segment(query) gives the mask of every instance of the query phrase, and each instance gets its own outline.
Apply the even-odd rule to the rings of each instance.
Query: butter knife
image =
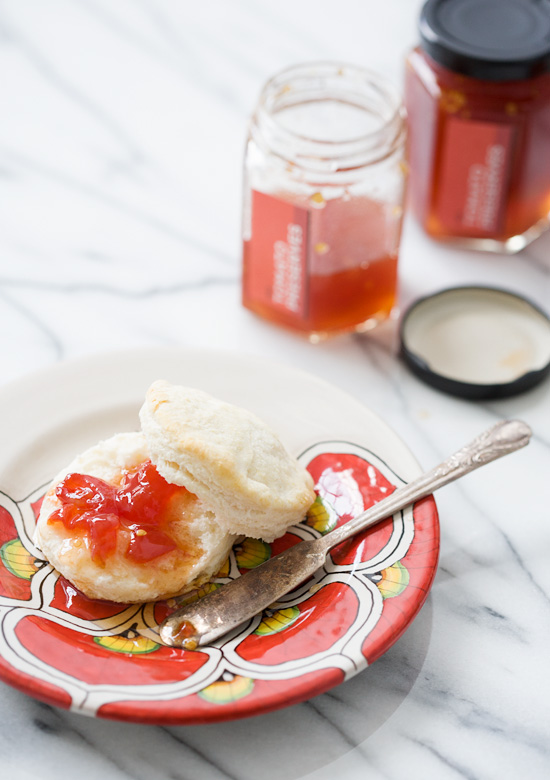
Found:
[[[495,425],[436,467],[396,490],[387,497],[353,519],[318,539],[302,541],[240,577],[168,616],[159,627],[161,641],[167,645],[192,650],[212,642],[268,607],[304,581],[323,565],[329,550],[361,531],[389,517],[445,485],[488,463],[528,445],[532,430],[522,421],[504,421]]]

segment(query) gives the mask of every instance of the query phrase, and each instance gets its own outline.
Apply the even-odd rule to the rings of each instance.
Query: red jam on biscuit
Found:
[[[118,536],[122,530],[130,539],[124,556],[137,563],[148,562],[174,550],[179,546],[168,532],[167,525],[172,518],[170,508],[173,497],[188,492],[186,488],[168,483],[159,473],[149,459],[136,469],[124,472],[120,487],[116,487],[96,477],[75,473],[68,474],[56,487],[55,494],[62,506],[49,517],[48,523],[61,522],[67,529],[87,537],[92,559],[96,562],[102,562],[116,551]]]

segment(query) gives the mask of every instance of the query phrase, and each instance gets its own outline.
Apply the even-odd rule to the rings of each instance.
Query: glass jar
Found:
[[[324,62],[294,66],[276,75],[265,85],[251,120],[245,159],[243,225],[243,305],[264,318],[304,334],[313,342],[339,332],[368,330],[387,318],[395,307],[398,249],[402,222],[405,181],[404,147],[405,135],[404,110],[397,92],[380,77],[361,68],[337,63]]]
[[[482,250],[510,252],[519,251],[548,227],[550,214],[550,2],[546,0],[428,0],[420,15],[421,45],[412,52],[407,61],[405,95],[409,124],[410,200],[412,209],[428,233],[434,237]]]

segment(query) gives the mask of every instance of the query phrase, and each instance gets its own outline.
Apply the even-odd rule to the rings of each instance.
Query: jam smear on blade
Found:
[[[181,645],[184,649],[191,650],[197,649],[198,645],[196,638],[196,630],[194,626],[191,622],[184,620],[181,624],[178,629],[173,635],[174,645]]]
[[[121,484],[118,488],[96,477],[71,472],[57,485],[55,493],[62,506],[48,518],[49,523],[60,522],[68,529],[88,537],[92,558],[95,562],[102,562],[116,550],[119,531],[125,530],[130,537],[125,556],[136,563],[145,563],[174,550],[179,546],[170,535],[166,526],[170,516],[169,506],[175,495],[187,493],[186,488],[168,483],[159,473],[151,461],[145,461],[136,469],[124,472]]]

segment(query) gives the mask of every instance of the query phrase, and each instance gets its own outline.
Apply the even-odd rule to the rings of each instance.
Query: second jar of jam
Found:
[[[409,125],[410,204],[428,233],[435,237],[483,250],[511,252],[519,251],[549,226],[550,210],[550,0],[428,0],[422,10],[419,24],[421,43],[408,57],[405,94]]]
[[[243,304],[260,316],[301,333],[314,342],[339,332],[368,330],[387,318],[395,307],[398,249],[402,219],[405,178],[404,150],[405,132],[404,112],[398,94],[383,79],[360,67],[324,62],[295,66],[273,77],[264,88],[251,121],[245,161],[243,235]]]

